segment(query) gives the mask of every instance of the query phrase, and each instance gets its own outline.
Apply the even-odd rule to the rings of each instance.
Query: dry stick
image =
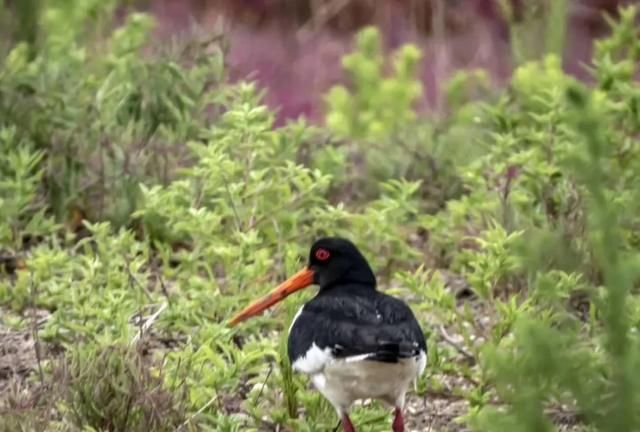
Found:
[[[444,341],[450,345],[466,358],[471,361],[476,362],[475,356],[469,352],[457,343],[446,331],[443,325],[439,325],[439,331]]]
[[[168,290],[161,273],[161,269],[158,269],[157,278],[160,284],[161,288],[161,290],[167,301],[167,303],[171,304],[171,299]]]
[[[34,347],[37,363],[39,375],[40,382],[43,387],[44,385],[44,375],[42,367],[42,362],[40,350],[40,345],[37,318],[35,312],[35,301],[37,294],[33,277],[33,272],[29,271],[30,279],[31,303],[32,327],[32,336],[34,340]]]
[[[258,395],[257,395],[256,399],[256,403],[259,402],[260,398],[261,397],[266,386],[266,384],[271,375],[273,371],[273,365],[274,364],[270,363],[269,370],[262,385]]]
[[[146,320],[141,326],[139,332],[135,335],[130,344],[132,345],[136,343],[138,339],[140,339],[143,334],[150,328],[153,323],[163,311],[167,308],[168,304],[164,302],[157,311]]]
[[[158,311],[153,315],[143,324],[142,319],[142,307],[139,311],[140,316],[138,322],[140,327],[138,333],[131,342],[131,345],[135,344],[136,342],[149,327],[157,317],[166,307],[166,303],[164,303]],[[123,254],[123,259],[125,262],[125,266],[127,271],[129,284],[132,285],[133,283],[139,287],[147,298],[148,300],[152,300],[151,294],[147,290],[142,284],[135,276],[131,270],[130,261],[126,255],[127,254]]]
[[[151,294],[147,293],[145,289],[134,276],[130,268],[130,262],[125,253],[121,255],[126,265],[125,266],[127,271],[128,277],[128,283],[131,288],[133,283],[137,284],[146,296],[148,300],[152,301]],[[139,330],[138,335],[141,335],[143,332],[142,307],[139,307],[139,314],[137,322],[136,322],[139,326]],[[136,338],[131,341],[131,345],[135,344]]]
[[[173,432],[177,432],[181,430],[186,426],[196,417],[206,410],[209,407],[218,399],[218,395],[216,394],[203,406],[195,413],[186,420],[179,426]]]
[[[123,253],[123,260],[124,260],[126,264],[126,268],[129,279],[129,283],[134,282],[142,291],[149,300],[153,300],[152,299],[151,295],[138,279],[135,276],[131,270],[130,265],[130,261],[127,256]]]
[[[230,205],[234,216],[234,220],[236,227],[237,231],[242,231],[242,226],[238,211],[237,210],[233,196],[229,187],[229,183],[224,173],[221,173],[221,177],[222,177],[226,192],[228,196]]]

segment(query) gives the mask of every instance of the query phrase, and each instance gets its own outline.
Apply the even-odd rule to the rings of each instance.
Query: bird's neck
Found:
[[[358,287],[364,289],[369,289],[375,292],[377,284],[375,276],[370,268],[363,268],[361,269],[356,269],[347,271],[338,278],[332,281],[329,281],[320,287],[320,292],[324,292],[333,291],[334,288],[347,286]]]

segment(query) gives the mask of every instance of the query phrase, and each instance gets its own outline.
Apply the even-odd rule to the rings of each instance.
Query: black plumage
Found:
[[[304,305],[291,328],[288,343],[288,354],[292,363],[299,358],[305,355],[314,343],[321,349],[330,348],[335,358],[342,358],[368,354],[366,359],[373,361],[396,362],[401,358],[407,358],[419,355],[421,350],[426,352],[426,342],[421,329],[410,308],[402,301],[378,291],[373,286],[352,283],[321,289],[316,297]]]

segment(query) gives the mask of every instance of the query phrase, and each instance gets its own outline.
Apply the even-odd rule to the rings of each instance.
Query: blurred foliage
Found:
[[[569,12],[571,4],[570,0],[560,0],[545,2],[499,0],[497,4],[502,15],[509,27],[512,57],[517,65],[539,58],[545,54],[553,54],[560,57],[564,54],[567,33]]]
[[[378,139],[405,127],[415,117],[414,104],[421,94],[422,88],[416,77],[420,53],[417,47],[408,44],[395,53],[392,77],[382,78],[382,71],[384,58],[381,52],[379,32],[374,28],[366,28],[357,35],[357,48],[355,52],[344,57],[343,65],[350,75],[354,88],[352,93],[343,86],[336,86],[331,89],[327,97],[328,106],[327,125],[339,135],[365,139]]]
[[[418,118],[415,105],[422,97],[422,86],[418,78],[418,67],[421,54],[416,46],[409,44],[403,46],[392,54],[391,72],[386,74],[387,65],[382,51],[379,31],[369,26],[357,34],[355,52],[345,56],[342,63],[349,77],[349,86],[338,85],[331,88],[326,96],[326,125],[336,138],[346,141],[348,145],[328,146],[319,150],[314,157],[317,166],[337,178],[343,189],[349,181],[349,190],[355,198],[371,199],[381,192],[378,184],[394,179],[402,178],[420,183],[419,195],[425,199],[418,205],[423,210],[432,211],[448,198],[459,193],[458,182],[450,173],[458,149],[445,149],[446,134],[452,126],[427,123]],[[457,103],[462,103],[475,88],[472,77],[460,74],[450,89],[452,107]],[[345,171],[352,171],[356,174],[345,175]],[[448,131],[443,134],[439,127]]]
[[[141,49],[148,41],[148,34],[154,23],[147,15],[131,14],[123,25],[109,33],[116,1],[58,2],[52,1],[40,13],[39,35],[35,55],[27,42],[18,43],[7,55],[0,76],[0,125],[12,134],[12,141],[7,144],[24,152],[28,149],[44,156],[41,187],[48,209],[60,220],[64,220],[72,209],[80,209],[91,219],[109,219],[119,224],[126,224],[138,198],[138,182],[149,176],[166,182],[185,153],[179,148],[182,141],[198,137],[196,124],[215,114],[214,107],[219,94],[214,90],[223,73],[223,51],[192,54],[184,46],[180,52],[151,56],[140,56]]]
[[[344,63],[351,82],[328,92],[326,126],[297,121],[278,128],[258,86],[249,82],[230,84],[225,80],[224,48],[214,40],[156,50],[149,36],[153,23],[147,15],[133,14],[117,29],[110,20],[115,2],[50,2],[40,8],[36,39],[23,38],[7,52],[0,73],[0,285],[1,324],[19,329],[32,325],[27,313],[39,308],[51,314],[37,333],[43,342],[64,352],[61,370],[51,358],[45,358],[43,379],[63,390],[59,403],[47,410],[46,430],[156,430],[159,412],[170,423],[200,430],[253,431],[286,427],[298,431],[325,431],[335,427],[334,412],[317,392],[306,391],[306,379],[293,373],[283,353],[286,329],[297,308],[311,293],[302,294],[235,330],[224,323],[234,311],[302,266],[310,242],[324,234],[348,236],[363,249],[387,291],[409,300],[427,331],[430,343],[428,373],[417,383],[419,396],[465,399],[471,408],[460,420],[477,431],[556,431],[549,409],[563,407],[588,431],[638,430],[638,383],[640,306],[637,293],[640,159],[640,88],[636,80],[640,51],[636,8],[625,9],[607,37],[596,44],[592,72],[596,84],[588,89],[563,72],[555,47],[539,60],[522,62],[505,91],[492,90],[483,71],[460,72],[447,84],[447,116],[421,114],[412,106],[421,91],[416,79],[419,52],[409,44],[394,52],[388,72],[376,29],[364,28]],[[369,431],[389,430],[390,415],[376,404],[356,409],[352,420]],[[15,425],[28,418],[0,402],[0,413]],[[452,287],[451,274],[463,281],[466,299]],[[459,336],[459,345],[446,343],[444,329]],[[45,411],[36,400],[32,418]]]

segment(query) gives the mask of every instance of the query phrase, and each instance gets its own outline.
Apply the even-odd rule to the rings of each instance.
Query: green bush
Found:
[[[378,30],[368,26],[357,35],[355,51],[345,56],[342,63],[349,79],[348,86],[336,85],[326,93],[326,126],[342,144],[320,148],[312,158],[316,165],[332,174],[342,189],[348,188],[352,199],[373,199],[381,194],[380,183],[399,178],[422,183],[418,192],[420,198],[419,209],[429,212],[439,209],[446,200],[461,193],[459,179],[452,174],[454,162],[469,156],[469,147],[459,141],[472,135],[474,110],[470,107],[454,121],[427,121],[419,116],[415,106],[422,96],[422,84],[418,79],[420,52],[416,45],[406,44],[393,53],[390,67],[386,63]],[[460,73],[450,88],[450,104],[453,108],[473,95],[476,87],[482,87],[483,78],[481,73],[471,74]]]
[[[393,74],[390,78],[383,78],[384,57],[381,51],[379,32],[374,28],[366,28],[357,35],[357,48],[355,52],[344,57],[343,66],[349,72],[354,89],[351,93],[343,86],[334,86],[327,95],[328,110],[327,119],[328,126],[340,135],[356,138],[371,139],[380,139],[400,130],[408,125],[416,116],[413,105],[422,94],[422,87],[416,76],[420,52],[416,46],[406,45],[394,53]]]
[[[496,409],[486,402],[493,398],[486,394],[469,414],[475,430],[556,430],[546,410],[551,406],[566,405],[586,425],[597,430],[636,430],[639,426],[636,406],[640,387],[632,372],[640,359],[640,350],[635,329],[638,322],[637,297],[631,293],[639,275],[636,238],[638,191],[637,151],[638,116],[634,106],[639,90],[629,66],[636,68],[640,39],[635,24],[635,8],[626,9],[610,37],[597,44],[595,77],[617,77],[614,82],[599,78],[600,85],[592,90],[584,88],[565,75],[552,55],[542,61],[524,64],[514,74],[511,91],[496,104],[487,106],[483,120],[490,131],[491,151],[461,170],[471,193],[458,200],[449,200],[447,212],[423,217],[424,226],[434,233],[433,244],[450,257],[452,268],[466,275],[472,289],[498,314],[489,342],[478,350],[483,379],[491,385],[489,393],[508,405]],[[588,314],[580,319],[570,301],[577,296],[585,297]]]
[[[140,51],[148,42],[153,23],[147,15],[131,14],[124,25],[111,31],[115,1],[54,2],[41,9],[39,16],[39,36],[35,45],[17,44],[7,55],[0,76],[0,128],[10,131],[12,141],[5,144],[43,158],[39,167],[43,176],[42,189],[32,205],[52,212],[58,221],[67,219],[70,209],[80,209],[92,220],[109,219],[119,225],[127,224],[139,197],[138,183],[148,177],[167,183],[186,156],[181,145],[184,141],[197,138],[201,124],[212,115],[220,92],[216,88],[222,77],[223,50],[205,55],[203,48],[195,52],[184,47],[179,56],[172,53],[141,56]]]

